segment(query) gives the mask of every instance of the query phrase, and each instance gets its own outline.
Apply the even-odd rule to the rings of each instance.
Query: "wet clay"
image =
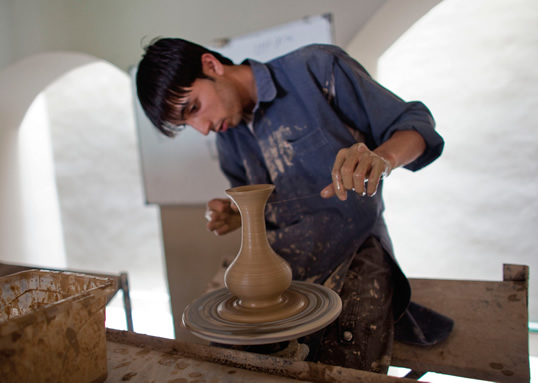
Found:
[[[224,278],[226,288],[211,292],[199,298],[185,309],[182,324],[196,335],[208,340],[229,344],[261,344],[292,339],[319,330],[334,320],[341,312],[341,300],[335,292],[323,286],[304,282],[292,281],[292,273],[289,264],[273,251],[267,239],[264,213],[267,200],[274,189],[274,185],[263,184],[242,186],[226,190],[227,194],[237,206],[241,215],[242,227],[241,247],[237,256],[227,269]]]
[[[221,304],[218,309],[220,315],[225,319],[238,322],[261,323],[285,318],[295,314],[304,308],[304,296],[284,294],[291,284],[292,278],[291,268],[286,261],[273,251],[269,244],[267,239],[264,213],[267,200],[274,189],[274,185],[248,185],[226,190],[226,194],[230,197],[237,206],[241,215],[242,227],[242,241],[240,250],[236,258],[227,269],[224,277],[225,285],[236,298]]]

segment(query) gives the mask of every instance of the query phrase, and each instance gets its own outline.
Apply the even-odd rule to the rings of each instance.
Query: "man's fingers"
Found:
[[[239,212],[238,206],[232,201],[230,201],[230,205],[229,206],[231,210],[237,213],[238,212]]]
[[[214,216],[214,211],[209,209],[206,209],[205,214],[204,216],[207,221],[212,221]]]
[[[341,171],[341,168],[344,163],[346,159],[348,149],[341,149],[337,155],[331,172],[332,182],[336,196],[341,200],[345,200],[347,197],[347,193],[344,188]]]
[[[209,222],[207,225],[207,229],[212,232],[218,232],[222,231],[222,229],[228,226],[227,222],[225,221],[212,221],[214,222]]]
[[[376,193],[383,174],[385,170],[385,164],[379,161],[374,164],[371,170],[369,175],[368,182],[367,194],[370,196],[374,196]]]
[[[341,167],[340,171],[342,176],[342,183],[345,190],[351,190],[354,186],[354,176],[358,167],[360,165],[359,161],[359,157],[357,153],[353,151],[348,151],[348,155],[347,155],[345,160]]]
[[[359,152],[370,152],[370,151],[366,145],[366,144],[362,143],[362,142],[357,144],[356,149]]]
[[[324,198],[329,198],[335,196],[336,194],[334,186],[335,185],[331,183],[323,189],[322,190],[320,193],[321,197]]]
[[[353,177],[353,183],[354,191],[359,194],[364,195],[366,191],[365,189],[366,183],[369,179],[370,170],[372,163],[370,158],[364,157],[359,163],[355,170]]]
[[[218,212],[223,212],[229,209],[230,209],[230,205],[231,201],[227,199],[222,199],[219,198],[211,200],[207,203],[207,208],[208,210],[212,210]]]
[[[390,171],[384,159],[368,149],[364,143],[358,143],[349,148],[341,149],[337,155],[331,172],[332,184],[327,186],[321,190],[320,195],[324,198],[329,198],[335,195],[342,201],[347,199],[347,191],[349,190],[362,195],[374,196],[377,191],[379,183],[385,174]]]

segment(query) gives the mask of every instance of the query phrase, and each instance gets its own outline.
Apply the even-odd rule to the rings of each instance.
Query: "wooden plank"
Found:
[[[410,383],[415,381],[346,368],[293,360],[264,355],[185,342],[122,331],[107,329],[107,337],[109,365],[109,382],[128,380],[132,382],[159,381],[183,381],[199,380],[208,382],[217,381],[247,382],[298,381],[329,383]]]
[[[503,264],[503,281],[517,281],[524,282],[528,288],[529,271],[529,267],[525,265]]]
[[[286,383],[297,382],[296,380],[280,377],[271,376],[261,373],[199,360],[165,352],[156,351],[135,346],[112,342],[107,342],[108,368],[108,374],[106,382],[119,382],[123,381],[136,382],[189,382],[193,381],[204,382],[220,382],[231,381],[239,383],[249,383],[253,382],[264,383],[279,382]]]
[[[396,342],[394,348],[392,365],[420,371],[433,371],[446,374],[500,382],[522,382],[530,380],[528,348],[528,314],[526,302],[527,291],[525,282],[517,281],[494,282],[451,280],[410,279],[413,293],[412,299],[455,320],[454,331],[446,341],[438,345],[430,347],[421,347],[411,346]]]

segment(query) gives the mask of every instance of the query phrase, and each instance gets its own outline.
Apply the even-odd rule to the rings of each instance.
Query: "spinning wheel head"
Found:
[[[294,281],[283,296],[284,301],[277,307],[262,310],[241,308],[237,303],[237,299],[225,288],[209,293],[197,299],[185,309],[182,320],[185,327],[194,334],[206,340],[223,344],[242,345],[256,345],[274,343],[297,338],[310,334],[323,328],[336,319],[340,313],[342,307],[340,297],[332,290],[323,286],[311,283]]]

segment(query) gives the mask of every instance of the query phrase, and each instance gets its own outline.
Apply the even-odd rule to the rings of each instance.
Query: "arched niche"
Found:
[[[42,101],[39,96],[46,87],[65,74],[74,69],[101,60],[90,55],[73,52],[49,52],[27,57],[0,71],[0,186],[0,255],[0,261],[24,264],[45,264],[50,267],[62,267],[66,265],[58,205],[58,198],[55,190],[53,177],[38,188],[27,187],[35,180],[35,174],[46,177],[43,172],[50,168],[46,163],[48,157],[52,158],[46,129],[40,129],[40,124],[45,126],[49,122],[44,118]],[[38,158],[28,161],[28,147],[26,143],[30,140],[41,140],[45,142],[37,142],[43,150]],[[40,230],[47,226],[46,234]]]

